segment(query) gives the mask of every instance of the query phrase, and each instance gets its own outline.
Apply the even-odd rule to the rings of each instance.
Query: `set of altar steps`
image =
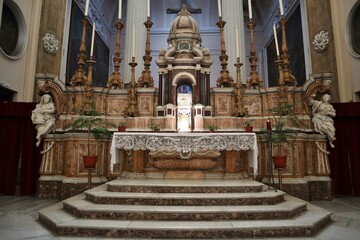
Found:
[[[119,179],[86,191],[82,194],[72,197],[39,212],[39,219],[60,235],[69,236],[142,239],[147,238],[189,239],[206,238],[210,239],[235,238],[292,237],[310,237],[330,221],[330,213],[309,203],[288,195],[281,191],[275,191],[258,182],[251,180],[192,180]]]

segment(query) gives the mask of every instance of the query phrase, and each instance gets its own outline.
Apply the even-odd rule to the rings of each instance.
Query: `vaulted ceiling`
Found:
[[[152,32],[164,32],[168,31],[172,22],[175,17],[174,14],[167,14],[166,11],[169,8],[180,8],[182,0],[151,0],[151,12],[152,20],[154,24]],[[198,8],[202,9],[202,14],[193,14],[194,19],[198,22],[201,31],[210,31],[212,30],[217,31],[218,29],[215,24],[218,20],[217,11],[217,0],[188,0],[187,3],[191,8]],[[118,0],[112,0],[100,1],[92,1],[107,29],[114,34],[115,31],[114,24],[117,19],[118,13]],[[252,0],[253,16],[257,23],[257,28],[261,30],[274,13],[278,3],[278,0]],[[248,22],[248,0],[243,0],[244,16],[245,23]],[[123,0],[122,12],[123,22],[126,22],[126,12],[127,0]]]

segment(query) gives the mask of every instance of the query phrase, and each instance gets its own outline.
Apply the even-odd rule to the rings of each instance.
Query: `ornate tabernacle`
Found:
[[[211,53],[208,48],[203,48],[198,25],[188,10],[185,3],[175,18],[168,35],[166,48],[160,50],[156,63],[158,67],[158,86],[154,86],[149,69],[151,60],[149,31],[152,24],[149,17],[145,23],[147,33],[144,60],[144,70],[142,76],[135,76],[135,68],[137,64],[134,56],[128,67],[131,71],[131,79],[124,79],[125,89],[119,73],[120,59],[119,44],[117,44],[114,60],[114,72],[106,87],[95,87],[91,85],[93,61],[88,62],[90,81],[81,81],[77,79],[86,79],[83,69],[86,61],[81,48],[79,59],[79,68],[76,76],[85,76],[71,79],[71,86],[67,86],[54,75],[37,74],[38,90],[40,95],[50,94],[56,108],[55,117],[56,133],[41,135],[44,145],[38,190],[38,197],[43,198],[66,198],[81,192],[86,188],[88,171],[84,167],[82,157],[88,149],[98,155],[97,167],[93,172],[93,184],[99,184],[118,177],[139,178],[233,179],[252,178],[267,183],[273,172],[273,166],[268,153],[280,149],[287,157],[287,166],[282,171],[282,190],[306,200],[331,198],[331,182],[327,147],[328,139],[331,143],[335,138],[331,117],[335,115],[328,103],[332,74],[326,73],[311,75],[303,86],[296,86],[289,70],[286,42],[283,41],[283,55],[278,59],[279,79],[279,87],[263,87],[262,82],[257,76],[256,63],[256,53],[251,50],[251,80],[248,88],[242,87],[240,76],[240,58],[234,64],[237,70],[236,86],[227,69],[228,61],[223,32],[225,23],[220,16],[218,24],[220,29],[221,53],[220,59],[222,68],[216,82],[216,86],[210,86]],[[63,126],[79,117],[77,109],[86,108],[90,98],[102,120],[116,125],[123,122],[127,125],[126,133],[117,133],[115,128],[109,129],[114,132],[113,139],[90,139],[90,145],[83,131],[74,132],[63,130]],[[288,142],[269,145],[266,132],[269,115],[268,109],[275,107],[282,103],[292,103],[294,114],[301,120],[301,125],[295,128],[287,125],[284,127]],[[253,120],[254,133],[244,133],[245,120]],[[119,43],[121,24],[117,22],[117,43]],[[325,117],[327,129],[322,127],[321,117]],[[211,128],[218,128],[214,134],[206,131]],[[161,132],[151,132],[158,127]],[[83,30],[87,23],[83,20]],[[286,25],[282,25],[283,32]]]

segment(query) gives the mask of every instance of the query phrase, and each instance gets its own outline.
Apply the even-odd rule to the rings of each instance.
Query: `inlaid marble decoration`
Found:
[[[116,98],[110,98],[108,99],[107,112],[110,115],[122,115],[123,113],[123,112],[128,105],[128,101],[129,101],[128,97],[120,97]]]
[[[251,97],[251,96],[243,99],[245,107],[249,110],[248,111],[249,115],[257,115],[261,114],[261,99],[258,97]]]
[[[152,110],[152,104],[151,100],[152,96],[142,96],[140,97],[139,98],[139,105],[138,107],[139,111],[139,115],[148,115],[152,114],[151,108]]]
[[[230,114],[230,101],[229,97],[225,96],[217,96],[216,101],[216,107],[217,113],[222,114]]]
[[[320,145],[320,148],[317,148],[318,161],[317,166],[317,171],[318,175],[327,175],[330,173],[330,169],[329,160],[327,153],[323,151],[320,150],[322,149],[326,149],[326,142],[319,142],[318,145]]]

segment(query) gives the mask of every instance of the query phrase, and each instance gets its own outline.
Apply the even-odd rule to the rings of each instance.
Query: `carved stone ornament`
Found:
[[[321,52],[327,49],[328,48],[329,40],[329,35],[328,31],[322,30],[314,36],[313,44],[314,48],[317,52]]]
[[[216,134],[208,133],[188,133],[184,134],[180,133],[124,133],[114,133],[111,146],[111,166],[116,163],[117,155],[116,149],[133,150],[142,150],[157,151],[164,154],[172,154],[175,152],[179,154],[180,159],[190,159],[193,153],[196,153],[197,158],[203,156],[207,159],[209,153],[214,150],[221,151],[244,151],[251,150],[249,153],[249,165],[254,168],[254,176],[256,176],[258,171],[257,164],[257,159],[258,153],[256,136],[255,134],[233,133],[220,133]]]
[[[54,34],[50,33],[45,33],[44,37],[42,38],[43,42],[43,46],[46,51],[53,54],[58,52],[59,46],[59,41],[55,36]]]

